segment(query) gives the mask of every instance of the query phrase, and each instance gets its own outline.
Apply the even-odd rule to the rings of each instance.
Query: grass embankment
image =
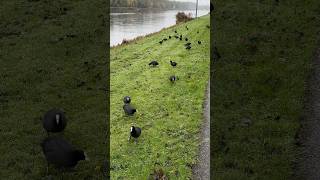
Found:
[[[102,0],[93,1],[89,0],[81,1],[31,1],[14,0],[0,2],[0,83],[0,153],[0,175],[1,179],[40,179],[45,176],[47,164],[39,143],[46,137],[40,118],[47,110],[54,107],[63,108],[69,121],[63,136],[76,147],[86,151],[92,161],[81,161],[77,166],[75,172],[66,173],[63,179],[102,179],[101,166],[103,162],[106,150],[104,143],[106,108],[106,98],[103,90],[99,90],[106,84],[105,70],[107,61],[107,46],[106,39],[110,36],[105,32],[106,25],[105,21],[106,17],[106,3]],[[49,172],[57,179],[61,178],[61,174],[51,167]]]
[[[235,179],[239,180],[258,179],[291,179],[293,174],[295,157],[297,149],[295,136],[299,128],[299,120],[302,114],[305,88],[305,82],[310,70],[310,64],[317,45],[319,21],[319,13],[320,2],[316,0],[303,1],[293,0],[267,1],[240,0],[238,1],[228,0],[215,1],[215,11],[213,15],[214,26],[213,39],[220,53],[222,58],[214,63],[212,79],[213,83],[212,94],[212,125],[213,136],[211,140],[212,146],[211,151],[212,155],[213,179],[226,180]]]
[[[209,78],[210,49],[210,29],[206,27],[210,22],[210,17],[206,16],[199,19],[167,29],[148,37],[134,41],[126,45],[119,46],[111,49],[110,75],[111,89],[111,151],[111,179],[146,179],[156,166],[162,168],[171,179],[186,179],[192,175],[191,166],[196,163],[199,141],[199,131],[202,120],[203,106],[206,85]],[[132,117],[125,117],[122,107],[125,95],[131,96],[133,105],[137,108],[137,113]],[[131,123],[142,128],[142,134],[137,145],[128,141]],[[185,40],[181,41],[173,37],[161,45],[157,42],[164,38],[175,35],[174,30],[188,38],[193,48],[189,51],[184,48]],[[161,64],[155,68],[148,67],[148,63],[155,59]],[[170,75],[177,75],[180,79],[173,85],[169,80]],[[176,69],[170,66],[170,59],[178,63]],[[198,39],[202,41],[201,45],[197,44]],[[184,27],[188,26],[189,30]]]

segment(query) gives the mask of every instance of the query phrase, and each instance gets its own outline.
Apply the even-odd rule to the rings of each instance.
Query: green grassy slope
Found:
[[[105,70],[106,66],[107,48],[106,40],[108,36],[105,30],[106,26],[106,4],[104,0],[93,1],[89,0],[81,1],[65,1],[61,0],[53,1],[12,0],[12,1],[0,1],[0,121],[0,153],[0,177],[7,179],[39,179],[45,175],[46,169],[46,162],[40,147],[40,141],[47,136],[41,125],[40,117],[49,109],[55,107],[63,108],[69,121],[64,133],[65,138],[77,147],[85,150],[92,161],[79,163],[75,172],[64,174],[64,179],[101,179],[102,175],[100,171],[107,147],[103,144],[104,140],[106,107],[104,91],[100,89],[106,84]],[[62,176],[51,167],[51,174],[57,178]],[[88,61],[88,65],[83,64]]]
[[[111,157],[111,179],[146,179],[156,166],[162,168],[171,179],[186,179],[191,176],[191,167],[196,161],[198,146],[199,129],[202,121],[202,105],[206,86],[209,76],[209,66],[210,30],[205,26],[210,24],[208,15],[199,19],[167,29],[148,37],[132,42],[128,45],[119,46],[111,49],[110,79],[111,85]],[[122,109],[123,103],[122,98],[127,95],[131,96],[133,105],[138,109],[134,117],[126,117]],[[190,52],[184,48],[185,40],[179,41],[173,37],[161,45],[157,42],[164,38],[174,34],[175,28],[181,34],[188,37],[193,46]],[[142,134],[137,144],[127,142],[131,124],[142,128]],[[151,68],[147,64],[154,59],[160,63],[159,67]],[[171,84],[168,77],[172,75],[176,75],[180,78],[175,84]],[[171,67],[169,60],[175,60],[178,64],[176,68]],[[197,44],[198,39],[202,41],[202,45]],[[185,26],[190,27],[187,32]]]
[[[295,156],[297,152],[295,136],[299,128],[299,120],[302,114],[305,85],[305,81],[310,69],[310,65],[318,38],[317,33],[319,29],[320,2],[315,0],[302,1],[292,0],[269,1],[265,0],[256,1],[250,0],[217,0],[215,4],[215,11],[213,15],[214,26],[213,39],[222,57],[219,61],[214,62],[212,79],[214,83],[212,87],[212,127],[213,135],[211,140],[213,164],[213,178],[221,180],[235,179],[239,180],[260,179],[290,179],[294,171]]]

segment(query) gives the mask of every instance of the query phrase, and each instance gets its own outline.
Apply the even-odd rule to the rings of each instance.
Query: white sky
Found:
[[[198,0],[199,5],[209,5],[210,4],[210,0]],[[192,2],[196,3],[196,0],[170,0],[173,1],[181,1],[188,2]]]

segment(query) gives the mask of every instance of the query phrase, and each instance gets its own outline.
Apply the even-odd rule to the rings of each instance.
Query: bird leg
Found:
[[[129,136],[128,141],[132,140],[131,139],[131,134],[129,132]]]
[[[134,138],[135,145],[136,144],[138,143],[138,139],[136,138]]]

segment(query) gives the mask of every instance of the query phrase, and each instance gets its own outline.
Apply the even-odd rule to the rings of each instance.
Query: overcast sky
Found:
[[[210,4],[210,0],[198,0],[199,5],[209,5]],[[196,2],[196,0],[170,0],[173,1],[178,1],[191,2]]]

